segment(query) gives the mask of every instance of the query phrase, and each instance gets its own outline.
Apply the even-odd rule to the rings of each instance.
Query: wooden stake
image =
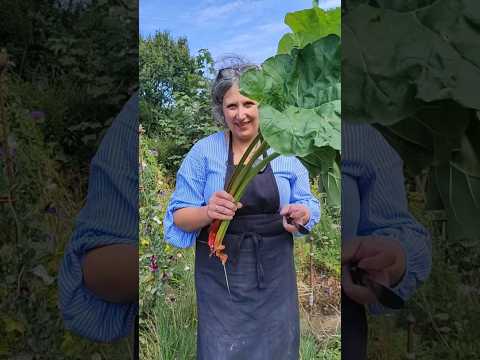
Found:
[[[414,316],[410,313],[407,317],[408,327],[407,349],[406,359],[408,360],[412,360],[416,359],[416,355],[414,349],[414,330],[415,320]]]
[[[313,312],[314,302],[314,293],[313,274],[313,235],[309,235],[310,245],[309,258],[310,262],[310,292],[309,301],[310,311]]]
[[[2,145],[5,158],[5,169],[7,177],[7,184],[8,190],[7,197],[1,197],[1,203],[10,203],[14,201],[12,191],[14,182],[13,179],[14,175],[13,166],[13,162],[11,158],[10,150],[8,142],[9,132],[6,113],[7,83],[7,69],[9,61],[8,59],[8,55],[5,49],[0,50],[0,131],[1,129],[0,138],[0,144]]]

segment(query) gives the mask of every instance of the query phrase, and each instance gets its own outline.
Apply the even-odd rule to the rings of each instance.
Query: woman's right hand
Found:
[[[233,217],[237,209],[241,208],[242,204],[239,202],[235,203],[233,196],[226,192],[227,191],[221,190],[223,191],[218,191],[212,194],[207,205],[206,204],[207,215],[210,220],[232,220]]]

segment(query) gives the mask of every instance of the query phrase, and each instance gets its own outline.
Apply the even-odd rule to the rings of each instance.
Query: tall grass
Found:
[[[140,354],[142,359],[149,360],[184,360],[195,359],[196,351],[196,304],[193,274],[192,270],[184,271],[181,281],[177,281],[178,287],[174,288],[168,288],[164,297],[157,299],[152,309],[146,313],[147,317],[141,320],[140,337]],[[185,251],[185,265],[193,269],[193,253]]]
[[[341,343],[340,334],[337,334],[330,337],[324,342],[320,344],[314,335],[313,335],[307,330],[302,334],[300,346],[300,360],[340,360],[340,349]]]

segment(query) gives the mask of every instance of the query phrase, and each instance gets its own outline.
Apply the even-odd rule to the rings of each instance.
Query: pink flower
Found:
[[[150,259],[150,263],[149,268],[151,272],[157,272],[158,270],[157,256],[153,255],[152,255]]]
[[[54,215],[57,214],[57,210],[53,204],[53,203],[50,202],[44,209],[44,210],[46,213]]]
[[[33,120],[39,120],[45,117],[45,113],[43,111],[39,110],[33,110],[35,111],[31,111],[30,115]]]

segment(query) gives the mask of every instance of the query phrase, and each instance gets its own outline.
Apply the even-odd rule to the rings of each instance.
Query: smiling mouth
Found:
[[[243,122],[234,124],[238,127],[244,127],[250,124],[252,122],[250,121],[247,121]]]

